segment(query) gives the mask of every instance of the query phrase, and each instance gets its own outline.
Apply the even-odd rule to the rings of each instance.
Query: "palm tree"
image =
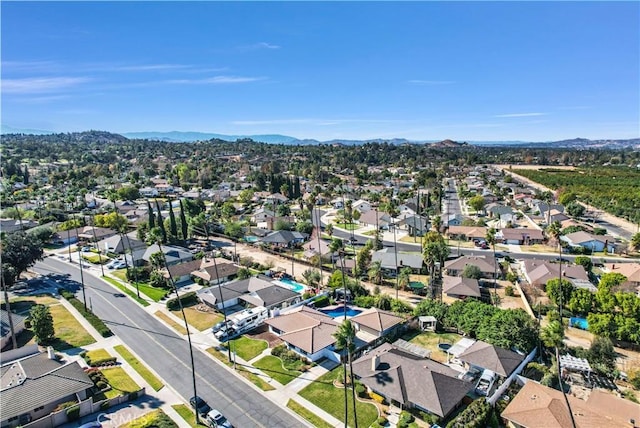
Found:
[[[403,267],[400,271],[399,276],[398,274],[398,279],[400,287],[405,288],[409,285],[410,281],[410,276],[413,270],[409,267]]]
[[[437,262],[441,265],[440,274],[441,275],[443,265],[450,252],[449,248],[443,238],[438,232],[430,231],[425,235],[425,243],[423,251],[423,257],[425,262],[429,268],[431,294],[431,298],[435,298],[435,291],[434,287],[435,283],[435,273],[436,271],[435,266]]]
[[[497,284],[497,277],[496,272],[497,266],[495,249],[496,239],[496,231],[493,227],[488,229],[485,238],[486,242],[491,245],[493,250],[494,268],[494,304],[498,305],[497,304],[497,290],[496,292]]]
[[[382,272],[381,263],[380,261],[376,261],[372,263],[371,262],[368,272],[368,276],[370,280],[374,281],[378,285],[382,283]]]
[[[562,235],[560,222],[556,221],[547,226],[547,234],[552,237],[557,241],[559,254],[558,260],[559,264],[559,283],[562,284],[562,247],[560,238]],[[559,312],[560,314],[560,322],[562,322],[562,309],[563,305],[562,298],[560,298]]]
[[[558,321],[552,321],[540,331],[540,339],[544,345],[550,348],[559,348],[563,345],[564,332],[564,328],[562,324]]]
[[[337,350],[341,350],[345,349],[347,352],[347,357],[349,365],[350,379],[352,391],[353,407],[355,426],[357,428],[358,424],[357,418],[355,389],[354,378],[352,367],[352,354],[355,350],[355,329],[350,320],[345,319],[338,329],[333,335],[336,340],[335,347]],[[347,381],[347,375],[346,362],[343,357],[344,382],[345,394],[345,427],[347,427],[348,415],[348,404]]]
[[[333,227],[332,223],[328,223],[325,228],[325,232],[331,237],[333,233]]]

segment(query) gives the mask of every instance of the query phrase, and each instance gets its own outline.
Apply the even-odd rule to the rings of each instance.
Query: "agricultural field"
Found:
[[[592,205],[609,213],[626,219],[634,223],[640,223],[640,170],[626,167],[611,167],[587,168],[580,168],[572,170],[553,168],[527,169],[513,169],[512,172],[555,190],[575,193],[579,201]]]

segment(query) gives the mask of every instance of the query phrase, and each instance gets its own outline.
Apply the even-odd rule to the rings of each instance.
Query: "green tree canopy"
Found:
[[[548,296],[555,305],[560,306],[560,305],[564,306],[568,304],[574,291],[574,286],[568,281],[563,278],[560,287],[560,281],[557,277],[548,281],[546,285],[545,290]]]
[[[51,343],[55,337],[53,318],[48,307],[44,305],[34,305],[29,312],[29,318],[31,323],[31,327],[37,343],[41,345],[45,345]]]
[[[38,261],[42,259],[44,254],[42,242],[35,236],[22,231],[18,231],[5,236],[0,249],[0,258],[2,262],[3,278],[5,287],[11,287],[20,276],[24,272]]]
[[[462,277],[467,278],[469,278],[478,280],[483,277],[482,276],[482,272],[480,268],[478,266],[470,264],[468,264],[463,267]]]
[[[538,339],[538,335],[536,322],[522,309],[510,309],[506,310],[498,310],[489,318],[485,318],[478,329],[477,338],[502,348],[509,349],[514,348],[524,352],[528,352],[535,347]]]

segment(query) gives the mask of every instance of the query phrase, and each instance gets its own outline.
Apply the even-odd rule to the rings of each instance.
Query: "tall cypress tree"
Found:
[[[166,230],[164,225],[164,221],[161,214],[161,210],[158,202],[156,199],[156,206],[158,219],[157,217],[157,224],[161,231],[162,237],[162,243],[166,243],[167,241],[167,237]]]
[[[169,201],[169,209],[170,229],[171,235],[176,238],[178,237],[177,225],[175,215],[173,211],[173,206],[170,199]]]
[[[180,208],[180,216],[181,224],[182,236],[183,240],[186,240],[188,236],[188,226],[185,214],[183,205],[182,200],[179,200]]]
[[[148,214],[148,227],[149,231],[153,229],[155,226],[155,216],[149,200],[147,200]]]

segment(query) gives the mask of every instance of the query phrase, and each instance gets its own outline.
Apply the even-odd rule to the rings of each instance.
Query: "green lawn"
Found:
[[[206,426],[201,420],[201,424],[196,424],[195,415],[193,409],[188,406],[184,404],[180,404],[176,405],[172,405],[172,407],[190,426],[195,428],[199,427]]]
[[[352,230],[356,230],[360,228],[361,227],[357,224],[353,223],[334,223],[335,227],[351,231]]]
[[[56,304],[49,307],[54,323],[54,328],[56,340],[52,346],[57,350],[61,350],[79,347],[95,343],[94,338],[87,332],[73,315],[61,304]]]
[[[334,426],[323,420],[323,419],[311,412],[306,408],[290,398],[286,406],[318,428],[331,428]]]
[[[336,418],[344,422],[344,415],[345,411],[344,402],[344,389],[334,387],[333,382],[339,372],[341,372],[341,368],[336,368],[317,379],[298,393],[299,395],[327,412]],[[357,401],[356,406],[358,418],[358,426],[369,427],[378,417],[378,411],[375,405]],[[353,418],[353,402],[351,396],[351,391],[349,391],[348,410],[349,419],[348,426],[355,426],[355,421]]]
[[[110,277],[104,276],[103,279],[119,289],[131,297],[143,306],[149,306],[149,303],[145,300],[141,298],[138,298],[136,292],[130,289],[126,286],[122,284]]]
[[[162,299],[168,290],[151,286],[146,282],[138,282],[138,288],[140,292],[144,294],[152,300],[157,302]],[[126,276],[126,269],[119,269],[121,270],[112,271],[112,275],[116,277],[125,282],[129,283],[134,290],[136,286],[135,283],[130,283]]]
[[[445,363],[447,359],[447,354],[444,352],[438,349],[438,344],[443,343],[454,344],[462,338],[461,335],[454,333],[445,333],[423,332],[416,335],[414,333],[410,333],[404,336],[403,339],[427,349],[431,351],[430,358],[441,363]]]
[[[97,349],[95,350],[87,351],[86,357],[90,360],[96,361],[99,360],[107,359],[111,357],[113,357],[104,349]]]
[[[266,341],[262,340],[251,339],[247,337],[243,336],[236,339],[231,340],[228,345],[230,346],[232,351],[236,353],[239,357],[246,361],[249,361],[257,356],[262,352],[268,347],[268,343]]]
[[[253,366],[261,370],[266,374],[283,385],[287,384],[291,381],[299,376],[301,372],[289,370],[283,367],[282,360],[276,356],[267,355],[253,364]]]
[[[160,409],[157,409],[142,416],[126,424],[120,425],[120,428],[150,428],[154,427],[171,428],[177,428],[178,426],[175,422]]]
[[[261,377],[253,373],[246,370],[241,366],[237,366],[236,371],[241,375],[246,378],[255,385],[264,391],[270,391],[276,389],[268,383]],[[229,367],[233,366],[233,363],[230,363],[228,359],[227,353],[219,351],[212,347],[205,350],[211,355]]]
[[[210,310],[206,312],[198,310],[195,305],[184,308],[186,318],[189,324],[199,331],[202,331],[210,328],[218,322],[222,321],[223,317],[220,313]],[[176,310],[171,312],[182,320],[182,315],[180,310]]]
[[[120,367],[116,367],[114,368],[102,369],[101,371],[107,380],[112,389],[106,392],[105,394],[108,399],[119,395],[138,391],[140,388],[126,372]]]
[[[114,348],[129,365],[140,374],[151,387],[156,391],[160,390],[164,385],[157,377],[128,350],[125,346],[121,345],[114,346]]]

